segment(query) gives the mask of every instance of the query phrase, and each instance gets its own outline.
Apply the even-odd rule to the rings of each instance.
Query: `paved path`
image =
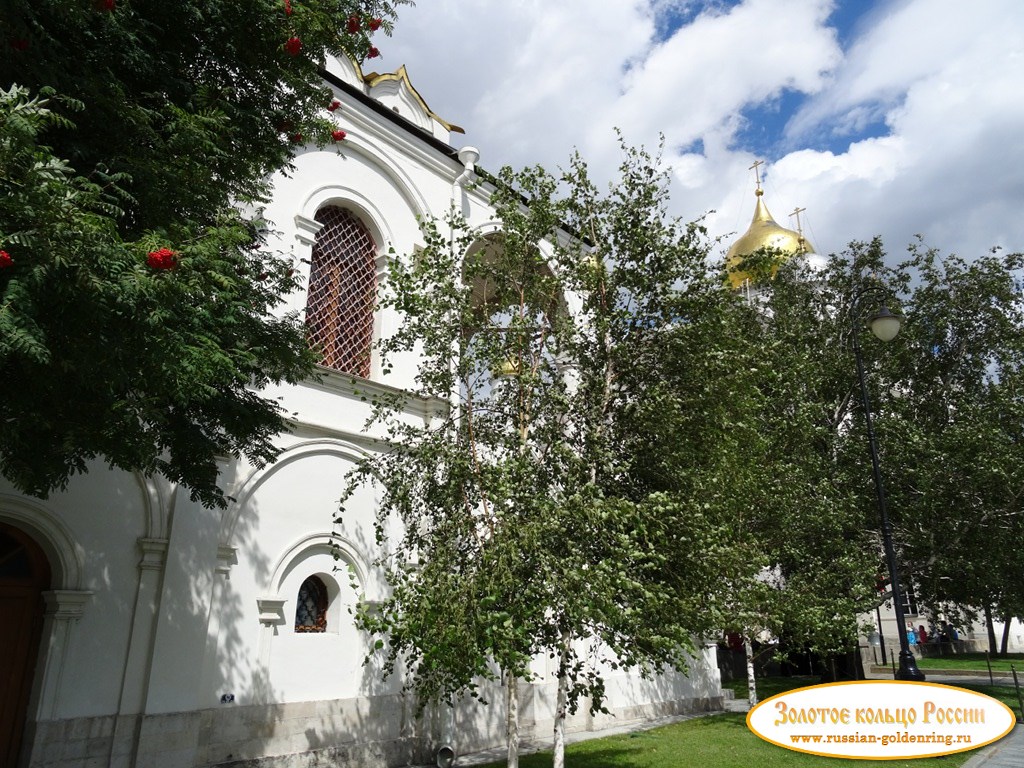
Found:
[[[1024,725],[1018,724],[1012,732],[997,742],[981,749],[964,764],[963,768],[1024,768]],[[925,670],[928,682],[957,686],[965,683],[976,684],[989,684],[988,671],[979,674],[945,674],[937,670],[932,674]],[[997,673],[993,674],[995,685],[1013,686],[1013,680],[1009,673]],[[870,676],[880,679],[891,679],[891,674],[883,675],[872,669],[876,673]],[[1011,707],[1015,712],[1017,708]]]
[[[934,675],[929,675],[926,682],[933,683],[941,683],[944,685],[964,685],[965,682],[971,685],[988,685],[988,674],[983,677],[976,677],[968,675],[944,675],[936,674]],[[1014,679],[1008,675],[992,675],[992,685],[1005,685],[1011,688],[1014,688]]]
[[[922,670],[926,676],[926,682],[931,682],[952,685],[959,685],[963,683],[986,685],[990,684],[990,679],[987,671],[968,670],[970,671],[932,670]],[[888,680],[893,680],[892,672],[883,668],[873,667],[866,670],[865,679]],[[1013,679],[1010,672],[994,671],[991,680],[993,685],[1013,686]]]
[[[965,763],[963,768],[1024,768],[1024,725],[1018,724],[1011,733],[993,744],[983,748]]]

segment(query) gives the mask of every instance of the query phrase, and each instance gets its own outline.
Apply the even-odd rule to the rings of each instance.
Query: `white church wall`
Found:
[[[201,695],[203,662],[217,560],[217,536],[221,511],[206,509],[179,494],[176,503],[163,581],[146,706],[146,713],[161,713],[185,711],[212,704]]]
[[[371,564],[379,551],[373,528],[376,499],[372,487],[357,490],[339,524],[333,524],[347,471],[385,435],[380,429],[364,430],[372,394],[414,386],[417,358],[409,352],[386,377],[374,359],[369,382],[326,370],[321,381],[271,387],[263,394],[280,400],[293,428],[277,440],[283,453],[270,467],[253,468],[240,458],[224,462],[223,480],[233,501],[226,510],[205,510],[161,480],[146,481],[98,466],[46,502],[29,502],[0,484],[0,519],[28,525],[52,558],[59,581],[44,634],[44,650],[26,737],[28,765],[41,768],[93,765],[189,768],[230,763],[272,768],[322,759],[359,766],[394,766],[427,759],[441,742],[458,737],[458,752],[503,743],[504,703],[500,685],[489,688],[490,707],[463,701],[453,710],[431,708],[418,720],[413,697],[401,694],[402,672],[382,680],[379,657],[363,667],[370,640],[356,629],[350,611],[357,598],[346,569],[352,566],[360,594],[373,601],[386,594],[382,574]],[[465,169],[454,156],[431,142],[448,134],[435,124],[429,141],[338,87],[341,106],[332,116],[348,137],[334,146],[304,148],[289,171],[273,178],[273,196],[263,212],[272,231],[270,246],[292,254],[303,282],[307,281],[318,208],[331,203],[353,210],[371,233],[377,248],[378,287],[385,283],[389,258],[410,259],[422,242],[417,216],[444,214],[453,204],[482,236],[498,230],[483,187],[468,190],[452,184]],[[609,675],[609,707],[619,719],[599,720],[582,711],[570,720],[569,730],[590,729],[637,718],[706,708],[719,696],[713,659],[686,677],[672,674],[645,683],[623,673]],[[533,665],[547,677],[521,687],[524,734],[547,735],[553,722],[555,686],[543,659]],[[331,596],[324,633],[294,632],[298,588],[309,575],[319,575]],[[445,403],[412,398],[402,418],[422,424],[444,409]],[[420,109],[405,79],[379,85],[401,109]],[[402,319],[388,310],[375,317],[375,337],[394,333]],[[335,63],[327,68],[351,85],[362,87],[362,74],[352,64]],[[282,311],[303,311],[307,296],[304,288],[289,296]],[[343,560],[335,561],[329,542],[336,530]]]
[[[1024,651],[1024,623],[1019,619],[1015,618],[1010,620],[1010,624],[1007,647],[1008,652],[1020,652]],[[1005,622],[999,621],[993,621],[994,626],[997,639],[1000,643],[1005,626]]]
[[[147,533],[141,487],[134,476],[97,467],[90,474],[73,477],[67,491],[52,494],[48,500],[24,500],[5,483],[0,490],[0,520],[26,528],[45,549],[52,549],[55,536],[46,530],[59,529],[78,559],[75,577],[59,567],[56,554],[50,558],[54,574],[51,590],[81,592],[76,618],[59,621],[64,645],[56,658],[41,647],[39,671],[47,676],[45,689],[37,685],[33,708],[40,718],[79,717],[115,711],[120,693],[138,583],[138,539]]]
[[[606,683],[605,713],[591,713],[589,699],[581,700],[577,712],[567,716],[565,727],[567,733],[601,730],[650,720],[697,713],[721,708],[720,680],[713,646],[701,649],[687,675],[670,669],[649,679],[643,679],[637,672],[601,671]],[[441,706],[434,714],[435,724],[429,745],[434,748],[445,742],[462,754],[504,745],[505,691],[497,681],[482,684],[478,691],[487,704],[465,696],[448,712]],[[553,739],[557,691],[556,669],[547,657],[538,657],[530,667],[536,679],[519,684],[520,738],[541,741]],[[538,666],[548,669],[544,674],[537,674]]]
[[[356,634],[348,609],[356,600],[346,572],[334,572],[345,563],[335,562],[327,543],[348,471],[360,453],[338,440],[322,438],[298,442],[272,467],[260,475],[242,499],[233,534],[238,550],[238,564],[233,567],[226,594],[239,611],[222,630],[222,645],[231,645],[230,637],[240,638],[239,652],[228,655],[220,676],[239,704],[352,697],[366,692],[352,682],[363,675],[357,668],[366,650],[364,641]],[[361,588],[376,589],[377,574],[368,570],[375,548],[372,529],[373,499],[371,491],[363,489],[353,499],[354,511],[339,528],[357,571],[363,573]],[[295,636],[294,629],[296,598],[303,578],[319,573],[337,585],[329,613],[329,630],[323,635]],[[264,628],[263,648],[258,647],[260,630],[259,601],[265,597],[282,601],[278,622],[270,630]]]
[[[310,147],[295,158],[292,170],[275,178],[273,199],[263,212],[277,236],[271,242],[272,246],[294,254],[301,279],[308,284],[312,239],[318,226],[313,219],[317,210],[328,203],[355,211],[374,237],[378,250],[379,284],[386,282],[387,263],[390,258],[411,258],[422,241],[417,217],[443,216],[454,203],[474,225],[485,226],[489,213],[484,190],[465,191],[452,185],[454,180],[464,169],[457,159],[438,157],[437,152],[410,141],[404,129],[382,120],[363,104],[342,92],[337,93],[343,105],[334,115],[335,122],[349,134],[343,141],[320,150]],[[396,387],[412,387],[417,362],[413,353],[396,357],[392,372],[382,377],[378,358],[372,361],[371,377]],[[376,317],[375,336],[388,335],[400,326],[400,318],[387,310]],[[286,310],[301,312],[305,308],[306,294],[302,289],[289,297]]]

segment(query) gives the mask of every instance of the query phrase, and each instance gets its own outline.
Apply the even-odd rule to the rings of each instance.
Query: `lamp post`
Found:
[[[901,590],[892,536],[892,529],[889,519],[876,442],[872,426],[871,410],[859,340],[859,329],[854,327],[853,344],[865,419],[884,548],[890,579],[900,646],[899,667],[895,674],[896,680],[925,681],[925,676],[917,667],[915,658],[910,650],[906,629]],[[889,342],[899,333],[902,319],[884,306],[868,318],[868,324],[873,334],[883,342]]]

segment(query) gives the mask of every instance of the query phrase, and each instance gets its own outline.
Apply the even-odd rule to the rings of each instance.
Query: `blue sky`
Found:
[[[767,205],[781,224],[798,205],[812,241],[822,253],[839,250],[850,240],[882,235],[894,257],[920,232],[931,245],[970,256],[996,246],[1024,250],[1024,2],[1016,0],[704,0],[422,0],[415,7],[402,9],[393,39],[378,42],[384,57],[376,68],[393,70],[405,63],[414,84],[436,113],[468,130],[452,143],[478,146],[484,167],[564,164],[575,147],[583,153],[596,177],[610,179],[620,158],[614,128],[620,128],[629,143],[653,146],[665,135],[675,211],[688,219],[707,213],[711,231],[727,240],[747,227],[753,208],[751,162],[763,159]]]
[[[794,147],[792,141],[786,138],[785,131],[788,120],[804,103],[809,97],[807,92],[792,87],[783,87],[780,92],[749,104],[738,112],[742,121],[734,137],[734,148],[749,151],[766,160],[773,160]],[[655,33],[654,41],[664,43],[684,27],[694,22],[702,12],[712,11],[725,14],[743,4],[738,0],[726,2],[686,2],[665,4],[661,7],[654,6]],[[849,0],[834,3],[826,24],[833,29],[840,47],[847,48],[855,38],[857,30],[870,22],[875,4],[867,0]],[[883,119],[878,118],[839,132],[823,130],[812,136],[804,137],[801,146],[838,153],[845,151],[850,143],[887,134],[888,129]]]

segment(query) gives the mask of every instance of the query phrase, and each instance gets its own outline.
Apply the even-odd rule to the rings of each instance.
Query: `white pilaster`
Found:
[[[265,597],[257,599],[257,606],[259,611],[260,631],[258,647],[258,661],[252,686],[254,703],[268,703],[270,699],[270,663],[272,639],[278,632],[277,628],[285,623],[284,608],[286,600],[282,598],[270,597]]]
[[[93,596],[93,592],[86,590],[54,590],[43,593],[44,605],[44,620],[39,664],[42,671],[42,681],[39,689],[38,700],[30,706],[38,713],[34,719],[38,721],[58,719],[60,715],[57,704],[61,701],[61,686],[73,628],[84,613],[87,604]]]
[[[205,652],[203,662],[203,680],[211,685],[222,683],[233,689],[234,681],[225,677],[225,670],[219,669],[218,652],[220,645],[221,624],[224,595],[230,575],[231,567],[237,563],[237,551],[233,546],[219,545],[217,552],[217,559],[207,632]],[[225,690],[221,691],[204,690],[204,694],[209,694],[212,700],[205,706],[211,706],[219,695],[229,691]]]

